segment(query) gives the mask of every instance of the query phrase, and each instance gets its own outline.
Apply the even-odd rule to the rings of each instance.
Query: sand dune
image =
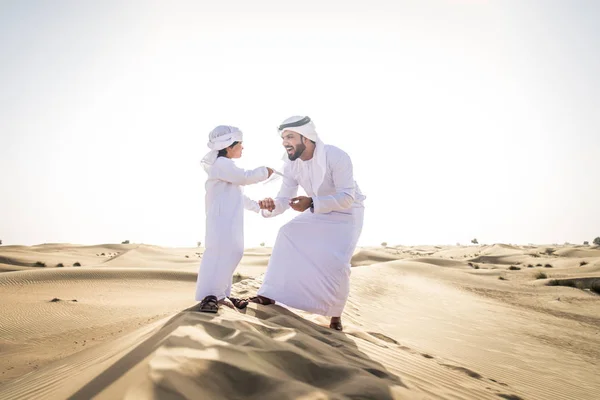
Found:
[[[131,245],[78,246],[56,244],[28,247],[0,246],[0,264],[14,272],[0,273],[0,350],[0,399],[227,398],[281,399],[286,398],[328,398],[581,399],[594,398],[600,389],[600,296],[589,289],[600,276],[600,249],[580,246],[433,246],[373,248],[359,249],[353,258],[351,292],[344,315],[345,332],[328,330],[326,318],[277,306],[251,306],[242,313],[223,307],[217,316],[196,313],[193,298],[196,271],[202,255],[202,249]],[[247,278],[234,285],[235,293],[242,296],[255,294],[271,253],[269,248],[248,249],[239,269]],[[30,266],[38,261],[47,266]],[[79,260],[81,267],[71,266]]]

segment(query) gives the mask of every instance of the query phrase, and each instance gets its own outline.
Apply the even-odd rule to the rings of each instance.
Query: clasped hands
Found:
[[[289,204],[292,209],[299,212],[303,212],[309,208],[311,204],[312,198],[305,196],[298,196],[290,199]],[[276,207],[273,198],[264,198],[266,199],[258,201],[258,203],[260,208],[272,212]]]

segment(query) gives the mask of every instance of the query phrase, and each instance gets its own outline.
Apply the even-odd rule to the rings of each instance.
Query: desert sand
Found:
[[[591,399],[600,396],[600,247],[565,245],[533,246],[495,245],[386,247],[358,248],[353,259],[350,296],[343,317],[344,333],[328,329],[328,319],[275,305],[263,306],[252,304],[242,312],[222,307],[217,316],[195,312],[194,285],[203,248],[167,248],[141,244],[84,246],[64,244],[46,244],[35,246],[0,246],[0,399],[178,399],[328,399],[332,398],[397,399],[445,398],[452,399]],[[243,297],[256,294],[271,253],[268,248],[247,249],[235,278],[234,293]]]

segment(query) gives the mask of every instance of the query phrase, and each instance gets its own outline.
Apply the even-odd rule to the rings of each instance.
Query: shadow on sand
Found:
[[[250,399],[280,399],[305,397],[316,398],[348,398],[393,399],[393,387],[406,387],[399,377],[387,371],[383,365],[371,359],[357,348],[354,340],[346,334],[320,326],[284,308],[275,305],[250,307],[232,319],[233,310],[225,310],[215,314],[198,313],[196,305],[174,316],[154,334],[76,392],[70,399],[89,399],[99,394],[146,358],[148,365],[137,375],[130,377],[135,381],[127,387],[144,387],[144,394],[156,399],[215,399],[219,398]]]

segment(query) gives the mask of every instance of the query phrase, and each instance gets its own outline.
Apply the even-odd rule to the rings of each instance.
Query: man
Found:
[[[343,150],[331,145],[325,145],[320,139],[310,118],[305,116],[295,116],[285,120],[278,128],[288,158],[284,167],[282,186],[275,200],[268,198],[259,202],[263,217],[274,217],[290,208],[302,213],[280,228],[268,266],[264,281],[256,297],[249,299],[253,302],[266,305],[279,302],[291,307],[331,317],[330,328],[342,330],[341,316],[349,293],[350,261],[362,230],[364,214],[363,197],[353,177],[353,166],[350,158]],[[302,187],[308,196],[297,196],[298,186]]]

